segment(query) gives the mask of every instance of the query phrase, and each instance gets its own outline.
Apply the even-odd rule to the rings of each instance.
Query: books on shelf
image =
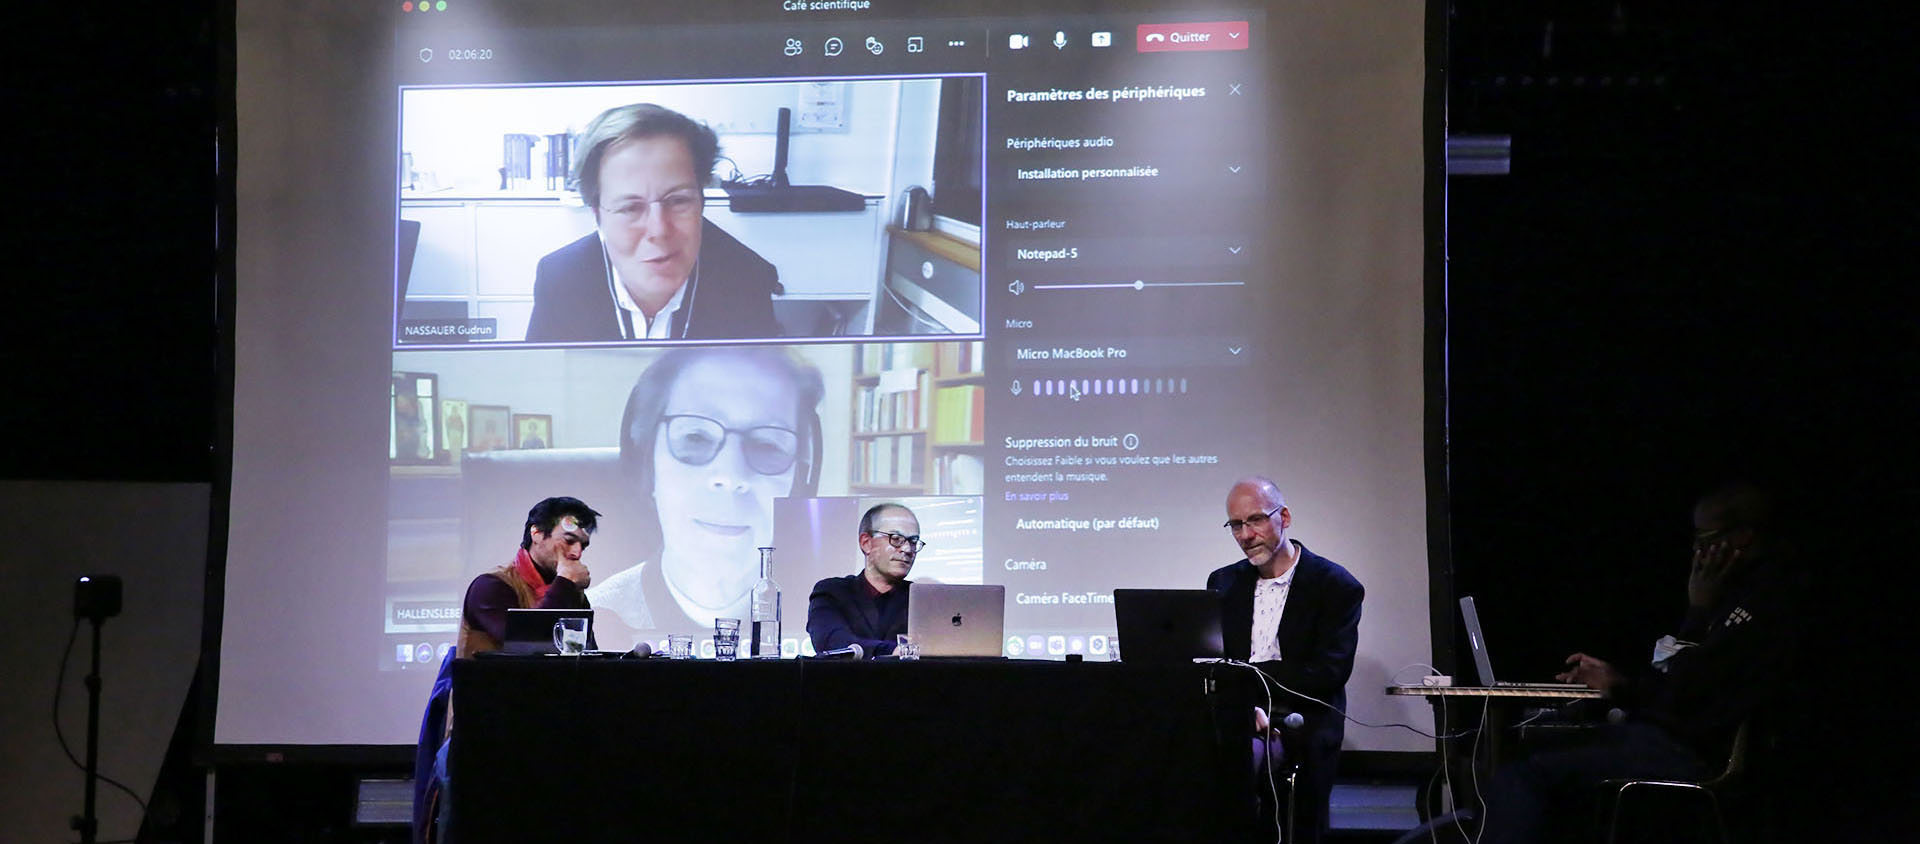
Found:
[[[930,343],[863,344],[857,360],[856,376],[870,376],[897,369],[930,369],[943,378],[979,375],[985,372],[984,341]]]
[[[952,342],[940,344],[937,373],[944,378],[960,377],[983,374],[985,361],[983,340],[969,342]]]
[[[922,448],[919,434],[902,434],[861,439],[853,443],[850,483],[857,485],[911,486],[925,484],[925,466],[921,458]]]
[[[935,444],[975,443],[982,441],[984,434],[984,388],[979,385],[968,384],[942,387],[935,391],[932,430]]]
[[[984,343],[979,340],[917,343],[863,344],[856,351],[849,483],[855,486],[923,489],[942,494],[983,495],[985,466],[978,448],[984,440],[985,387],[980,383],[985,367]]]
[[[887,344],[869,343],[862,345],[856,375],[874,375],[897,369],[931,369],[934,364],[934,343],[897,343]]]
[[[939,456],[936,460],[934,469],[936,494],[977,495],[984,493],[984,462],[978,454],[952,453]]]
[[[856,416],[854,420],[854,432],[867,433],[922,429],[926,427],[931,393],[929,373],[925,369],[915,371],[909,376],[902,375],[902,380],[912,384],[911,388],[901,389],[891,382],[895,376],[884,377],[880,383],[858,385],[856,389]]]

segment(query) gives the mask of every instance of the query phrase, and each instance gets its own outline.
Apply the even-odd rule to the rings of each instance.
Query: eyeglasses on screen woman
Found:
[[[668,450],[673,458],[687,465],[702,466],[711,462],[724,446],[728,437],[738,435],[742,453],[749,468],[762,475],[779,475],[793,467],[798,449],[798,435],[794,430],[779,426],[759,426],[742,429],[726,427],[717,420],[695,414],[677,414],[664,417]]]

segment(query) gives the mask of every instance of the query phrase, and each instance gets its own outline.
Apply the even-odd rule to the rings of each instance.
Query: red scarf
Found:
[[[518,553],[513,565],[522,580],[532,587],[536,601],[543,600],[551,584],[540,572],[534,564],[527,550],[522,548]]]

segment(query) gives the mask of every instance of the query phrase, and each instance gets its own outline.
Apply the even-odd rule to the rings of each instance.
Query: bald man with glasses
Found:
[[[1266,712],[1256,712],[1256,763],[1262,812],[1272,813],[1264,777],[1270,763],[1277,773],[1283,761],[1300,763],[1301,775],[1293,823],[1299,842],[1319,842],[1326,828],[1330,794],[1344,731],[1345,687],[1353,669],[1364,588],[1347,570],[1288,536],[1293,518],[1276,483],[1261,476],[1237,481],[1228,494],[1226,527],[1246,557],[1211,573],[1206,587],[1221,599],[1223,644],[1228,658],[1251,662],[1293,694],[1276,693],[1275,706],[1299,712],[1305,720],[1297,738],[1287,738],[1284,745],[1268,731]]]
[[[913,512],[902,505],[889,503],[873,506],[860,519],[858,543],[865,560],[860,573],[822,579],[814,586],[810,599],[806,628],[817,653],[858,644],[867,657],[892,654],[898,635],[906,633],[911,582],[906,579],[924,542],[919,536],[919,524]]]

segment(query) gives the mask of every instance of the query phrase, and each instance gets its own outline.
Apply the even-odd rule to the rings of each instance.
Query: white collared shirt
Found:
[[[617,306],[632,315],[632,323],[637,326],[645,326],[644,332],[635,332],[638,336],[630,339],[671,339],[672,318],[682,305],[688,284],[683,283],[650,321],[644,312],[632,298],[620,278],[616,267],[613,271],[613,285]]]
[[[1291,582],[1299,564],[1297,558],[1284,574],[1274,578],[1261,578],[1256,581],[1251,633],[1252,637],[1250,662],[1277,661],[1282,659],[1278,638],[1278,629],[1290,591]]]

